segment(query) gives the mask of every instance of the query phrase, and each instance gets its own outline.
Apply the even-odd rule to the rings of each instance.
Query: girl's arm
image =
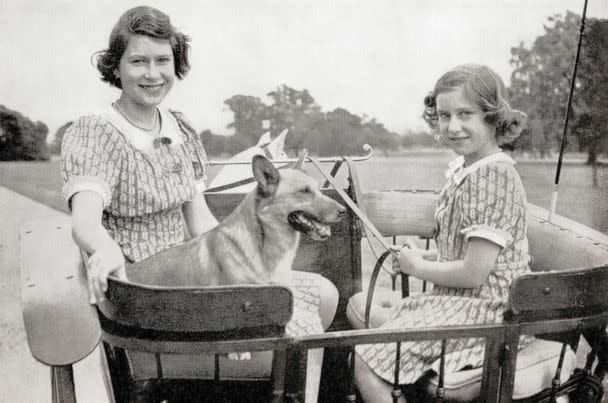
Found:
[[[126,279],[125,264],[124,256],[120,247],[111,237],[101,223],[103,204],[102,197],[94,191],[82,191],[73,195],[71,199],[72,215],[72,236],[77,245],[90,255],[87,265],[87,269],[90,301],[93,304],[104,299],[104,293],[107,289],[107,275],[114,274],[120,278]]]
[[[207,204],[203,193],[197,193],[195,197],[191,201],[184,203],[182,209],[188,231],[192,239],[208,231],[218,225],[218,222],[211,212]]]
[[[501,250],[501,246],[483,238],[471,237],[468,241],[468,248],[463,260],[441,262],[427,260],[418,252],[405,247],[398,255],[399,270],[405,273],[441,286],[465,288],[474,288],[482,285],[486,280]]]

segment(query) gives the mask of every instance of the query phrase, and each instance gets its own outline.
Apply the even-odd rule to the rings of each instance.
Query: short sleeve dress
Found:
[[[63,139],[60,165],[63,179],[62,193],[70,206],[71,196],[81,191],[92,191],[98,193],[103,201],[102,224],[121,248],[128,264],[142,260],[165,249],[183,242],[186,237],[182,206],[205,188],[207,168],[207,157],[199,137],[181,112],[164,109],[159,109],[162,124],[160,134],[155,138],[130,124],[111,106],[104,112],[79,118],[66,132]],[[323,332],[318,310],[320,298],[320,276],[310,273],[297,273],[293,279],[294,301],[294,315],[286,330],[293,336]]]
[[[489,156],[465,168],[462,156],[451,163],[447,174],[448,180],[440,194],[435,215],[438,227],[436,237],[439,261],[464,260],[468,239],[472,237],[484,238],[499,245],[502,249],[484,284],[476,288],[455,288],[435,285],[430,291],[405,298],[395,307],[383,328],[412,328],[501,322],[509,296],[509,288],[514,279],[529,270],[526,211],[527,202],[524,189],[512,159],[507,155],[501,152]],[[438,368],[441,346],[440,340],[401,343],[399,383],[405,384],[413,383],[429,370]],[[483,365],[485,341],[481,338],[447,340],[445,370],[456,371],[468,366],[479,367]],[[378,376],[391,384],[394,380],[396,343],[358,345],[356,351]],[[520,340],[520,348],[530,342],[530,336]]]

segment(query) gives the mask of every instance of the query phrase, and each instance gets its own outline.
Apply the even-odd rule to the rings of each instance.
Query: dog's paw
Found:
[[[251,360],[251,353],[249,352],[234,352],[232,353],[228,353],[227,355],[228,359],[237,361],[246,360]]]

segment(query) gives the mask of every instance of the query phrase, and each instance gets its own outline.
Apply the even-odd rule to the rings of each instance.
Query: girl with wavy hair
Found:
[[[400,300],[393,308],[387,322],[372,318],[370,322],[376,327],[393,328],[412,328],[501,322],[508,299],[510,285],[516,277],[529,270],[526,212],[527,201],[520,177],[514,167],[515,161],[502,151],[501,147],[511,142],[521,134],[526,120],[525,114],[510,107],[505,86],[500,77],[488,67],[477,65],[461,65],[450,70],[438,80],[433,91],[424,99],[425,111],[423,117],[444,143],[459,155],[451,164],[446,174],[447,182],[440,194],[436,212],[436,253],[418,250],[414,244],[394,251],[393,269],[433,283],[432,290]],[[395,343],[357,346],[355,374],[360,393],[366,402],[390,402],[395,363]],[[422,383],[437,366],[441,351],[441,341],[402,342],[399,379],[407,395],[418,389],[408,386],[417,382]],[[483,366],[484,338],[449,339],[446,348],[446,371],[456,371],[465,367]],[[351,299],[351,304],[362,304],[363,298]],[[527,338],[520,342],[520,348],[529,342]]]
[[[208,207],[203,193],[207,176],[207,158],[200,138],[182,112],[164,107],[163,102],[177,80],[185,78],[189,70],[189,37],[174,27],[168,15],[153,7],[140,6],[128,10],[120,17],[110,34],[108,48],[97,53],[97,67],[103,81],[120,90],[119,98],[100,112],[81,117],[65,132],[61,154],[61,168],[63,176],[63,193],[71,210],[73,234],[77,244],[91,256],[87,263],[91,304],[103,300],[109,274],[125,278],[129,273],[129,265],[206,232],[218,224]],[[296,272],[293,283],[296,305],[292,320],[287,327],[289,334],[321,333],[332,322],[338,299],[337,289],[329,280],[315,273]]]

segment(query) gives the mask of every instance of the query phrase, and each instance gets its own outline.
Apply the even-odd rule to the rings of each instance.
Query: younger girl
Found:
[[[424,118],[432,129],[437,129],[440,137],[459,157],[451,163],[447,173],[447,182],[440,194],[435,216],[438,226],[436,235],[437,255],[430,260],[428,254],[413,248],[405,248],[394,253],[394,267],[402,272],[434,283],[431,291],[404,299],[393,308],[389,320],[380,326],[387,328],[408,328],[500,322],[509,296],[509,288],[514,278],[527,271],[529,260],[526,232],[526,196],[513,159],[501,151],[501,146],[510,142],[520,135],[527,116],[521,112],[511,109],[504,84],[500,77],[488,67],[477,65],[460,65],[447,72],[438,80],[432,93],[426,97]],[[355,376],[361,395],[366,402],[390,402],[395,363],[395,343],[357,346]],[[440,355],[441,341],[402,342],[399,381],[404,384],[414,383],[426,372],[433,368]],[[484,339],[449,339],[446,350],[446,369],[452,372],[467,366],[483,366]]]

